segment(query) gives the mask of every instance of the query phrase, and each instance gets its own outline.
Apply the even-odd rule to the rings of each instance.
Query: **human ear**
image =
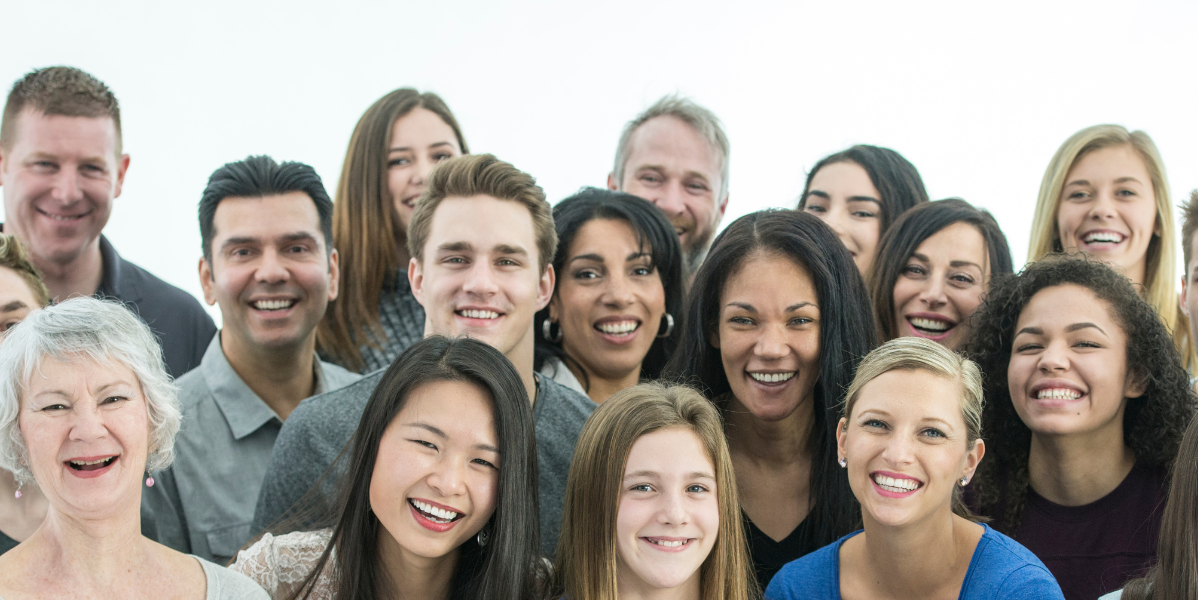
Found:
[[[966,478],[968,483],[973,476],[985,453],[985,442],[981,439],[977,439],[974,444],[973,448],[967,453],[966,462],[967,463],[962,473],[962,478]]]
[[[847,428],[848,424],[847,418],[844,417],[839,420],[836,430],[837,450],[839,461],[846,456],[846,448],[845,448]]]
[[[413,295],[420,305],[425,307],[423,281],[423,270],[420,263],[416,257],[410,258],[408,269],[408,278]]]
[[[207,259],[201,257],[198,264],[199,277],[203,292],[205,301],[210,307],[216,304],[215,288],[215,282],[211,265]]]

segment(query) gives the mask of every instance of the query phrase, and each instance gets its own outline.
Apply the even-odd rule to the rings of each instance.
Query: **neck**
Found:
[[[982,527],[952,514],[949,504],[921,522],[896,527],[882,525],[863,512],[864,527],[862,551],[863,573],[868,573],[874,587],[885,587],[893,598],[921,598],[938,597],[937,591],[949,587],[959,588],[981,534]]]
[[[739,454],[759,464],[780,465],[811,461],[809,440],[814,422],[812,407],[812,391],[789,416],[777,421],[766,421],[756,417],[731,393],[725,408],[726,432],[731,453]]]
[[[531,405],[535,404],[537,397],[537,388],[533,365],[534,360],[533,339],[533,328],[531,324],[525,336],[509,351],[505,355],[520,375],[527,392]]]
[[[455,548],[448,555],[432,558],[417,556],[401,547],[382,525],[379,529],[379,539],[380,561],[392,584],[394,593],[402,591],[400,597],[407,599],[438,600],[449,598],[452,579],[457,563],[459,549]]]
[[[108,518],[88,521],[65,516],[53,509],[49,512],[43,525],[28,539],[41,555],[40,561],[48,571],[63,573],[65,577],[86,581],[100,588],[107,588],[120,583],[132,571],[148,562],[151,542],[140,534],[140,510],[136,504],[124,514]]]
[[[1118,417],[1112,423],[1098,431],[1074,435],[1056,436],[1034,433],[1031,442],[1029,461],[1030,486],[1039,494],[1050,501],[1063,506],[1082,506],[1103,498],[1116,489],[1130,472],[1136,462],[1133,451],[1124,444],[1122,419]]]
[[[1143,298],[1148,290],[1143,286],[1146,278],[1146,259],[1144,258],[1123,268],[1127,276],[1139,291]]]
[[[686,581],[675,587],[669,588],[651,587],[635,575],[628,573],[623,569],[619,569],[618,574],[616,597],[625,600],[701,600],[701,585],[700,578],[701,570],[698,568]]]
[[[96,238],[78,255],[68,262],[59,262],[45,261],[34,255],[30,255],[31,260],[39,271],[52,299],[59,302],[74,296],[91,296],[95,294],[101,283],[103,275],[103,262],[99,247],[99,238]]]
[[[39,528],[45,519],[48,509],[48,502],[37,485],[26,485],[19,488],[11,472],[0,468],[0,531],[18,542],[24,541]],[[20,488],[21,498],[15,498],[15,493]]]
[[[621,374],[605,374],[589,371],[581,367],[577,361],[567,361],[567,366],[572,373],[580,382],[587,381],[587,393],[590,399],[597,404],[601,404],[615,393],[638,384],[641,367],[641,363],[627,373]]]
[[[268,348],[254,344],[230,328],[220,331],[222,350],[230,365],[246,385],[282,419],[286,419],[302,400],[312,395],[315,387],[314,364],[315,330],[298,343],[276,348]]]

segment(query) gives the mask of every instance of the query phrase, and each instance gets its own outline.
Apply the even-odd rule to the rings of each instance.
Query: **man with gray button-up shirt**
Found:
[[[203,255],[198,268],[206,302],[221,305],[224,324],[207,348],[199,366],[178,380],[183,421],[175,443],[176,458],[171,467],[155,475],[158,484],[144,491],[144,506],[153,512],[158,542],[223,565],[252,536],[251,521],[273,447],[283,422],[302,399],[356,382],[358,375],[319,360],[315,352],[315,332],[329,302],[337,297],[337,252],[330,248],[332,204],[312,167],[296,163],[278,163],[262,155],[223,166],[212,175],[199,205]]]

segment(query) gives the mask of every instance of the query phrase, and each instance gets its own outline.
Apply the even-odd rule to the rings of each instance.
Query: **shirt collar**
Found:
[[[115,297],[130,302],[135,302],[141,299],[136,286],[126,286],[122,280],[122,262],[121,257],[102,233],[99,239],[99,249],[101,254],[102,268],[102,279],[95,295],[102,297]]]

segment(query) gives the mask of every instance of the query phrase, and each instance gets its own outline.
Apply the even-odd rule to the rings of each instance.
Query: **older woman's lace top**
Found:
[[[332,529],[304,531],[275,536],[268,533],[248,549],[239,552],[235,563],[228,568],[248,576],[264,588],[274,600],[285,598],[303,582],[315,566],[330,540]],[[332,600],[334,593],[333,568],[334,558],[332,553],[308,597],[312,600]]]

